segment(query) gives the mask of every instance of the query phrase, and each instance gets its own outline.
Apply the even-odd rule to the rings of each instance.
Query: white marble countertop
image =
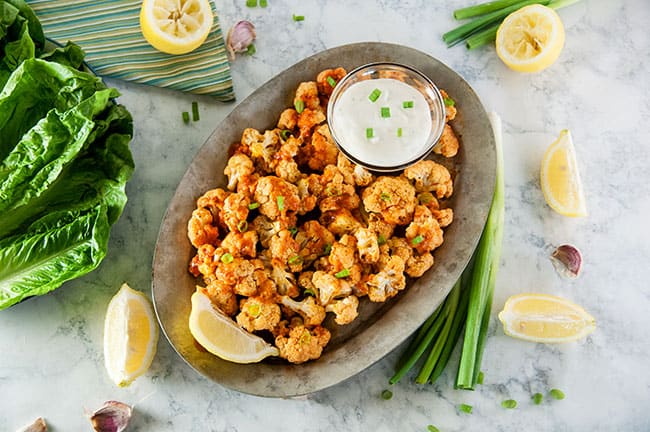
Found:
[[[113,399],[136,405],[130,431],[425,431],[430,423],[445,431],[650,431],[650,335],[650,264],[650,231],[646,218],[650,211],[650,39],[647,32],[650,4],[645,0],[617,2],[586,0],[560,11],[566,30],[566,45],[558,62],[543,73],[528,76],[507,70],[490,47],[468,53],[463,47],[445,48],[440,35],[455,25],[450,12],[468,1],[382,0],[377,2],[356,0],[269,0],[268,8],[246,9],[244,0],[216,1],[224,30],[240,19],[250,19],[258,27],[257,54],[238,58],[231,67],[239,101],[272,76],[305,57],[327,48],[358,41],[385,41],[411,46],[438,58],[462,75],[477,92],[487,109],[497,111],[503,119],[506,174],[506,224],[502,259],[483,367],[486,382],[474,392],[453,389],[455,355],[438,384],[421,386],[405,380],[394,387],[391,401],[380,399],[399,352],[394,352],[369,369],[343,383],[299,400],[262,399],[230,391],[200,376],[182,361],[162,336],[151,369],[128,388],[115,388],[104,371],[102,348],[103,321],[107,303],[124,280],[149,295],[152,255],[163,212],[190,160],[214,128],[235,106],[179,93],[110,81],[123,92],[120,100],[134,114],[136,134],[132,144],[137,169],[127,188],[130,203],[112,232],[108,256],[98,270],[51,293],[0,312],[0,431],[12,431],[41,415],[55,432],[91,430],[83,410]],[[581,304],[597,318],[598,329],[583,341],[557,346],[528,343],[505,336],[495,316],[508,296],[524,291],[557,294]],[[571,128],[588,201],[589,217],[573,220],[556,214],[545,204],[538,182],[540,157],[562,128]],[[548,246],[571,242],[582,249],[585,261],[583,273],[575,282],[559,278],[548,259]],[[555,387],[564,390],[567,399],[532,405],[529,395]],[[202,120],[184,126],[180,115],[195,100],[199,101]],[[515,411],[502,409],[499,402],[511,398],[520,402]],[[458,412],[460,402],[474,405],[472,415]],[[292,22],[292,13],[305,15],[303,23]]]

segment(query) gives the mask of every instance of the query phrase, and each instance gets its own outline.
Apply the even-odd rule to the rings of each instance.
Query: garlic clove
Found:
[[[226,47],[230,55],[231,59],[235,59],[235,53],[247,51],[249,46],[252,44],[256,37],[255,28],[253,24],[248,21],[238,21],[229,31],[227,37]]]
[[[25,427],[20,428],[17,432],[47,432],[48,429],[46,424],[43,418],[39,417],[32,424],[24,426]]]
[[[121,432],[125,430],[132,415],[132,407],[121,402],[115,401],[106,401],[104,405],[94,412],[89,415],[92,424],[95,431],[100,432]]]
[[[574,245],[564,244],[556,248],[551,255],[551,260],[556,270],[559,274],[568,278],[574,279],[578,277],[582,266],[582,256],[580,251]]]

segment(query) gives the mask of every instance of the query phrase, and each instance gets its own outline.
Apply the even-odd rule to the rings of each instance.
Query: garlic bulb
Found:
[[[579,250],[574,246],[565,243],[564,245],[558,246],[551,255],[551,260],[555,268],[561,275],[572,279],[577,278],[580,272],[582,264],[582,256]]]
[[[231,59],[235,59],[235,53],[240,52],[244,52],[248,50],[250,45],[252,44],[256,37],[255,28],[253,24],[247,21],[239,21],[228,31],[226,46],[230,55]]]
[[[47,432],[48,430],[47,425],[44,420],[43,418],[39,417],[32,424],[24,426],[16,432]]]
[[[95,431],[100,432],[121,432],[125,430],[128,424],[132,414],[132,407],[121,402],[115,401],[106,401],[104,405],[94,412],[89,415],[92,424]]]

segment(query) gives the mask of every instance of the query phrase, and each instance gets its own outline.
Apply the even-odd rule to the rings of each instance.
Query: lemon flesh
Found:
[[[538,4],[534,4],[522,8],[507,16],[498,29],[495,42],[497,55],[511,69],[521,72],[538,72],[552,65],[558,58],[563,48],[565,40],[564,26],[559,16],[553,9]]]
[[[209,298],[198,289],[191,297],[192,306],[189,321],[190,332],[199,344],[203,346],[207,351],[225,360],[237,363],[256,363],[267,357],[280,355],[278,349],[257,336],[247,332],[226,315],[213,306]]]
[[[106,315],[104,329],[104,350],[105,366],[109,376],[114,383],[122,387],[129,385],[133,380],[148,370],[155,355],[159,333],[152,306],[148,299],[141,293],[130,288],[127,284],[123,284],[120,290],[110,301]]]
[[[571,217],[581,217],[587,215],[586,202],[579,173],[575,151],[571,135],[569,130],[562,130],[558,139],[549,146],[544,155],[541,166],[540,181],[545,200],[551,208],[563,215]]]
[[[143,0],[140,15],[140,26],[144,37],[153,47],[162,52],[170,54],[183,54],[188,53],[196,49],[205,41],[209,34],[213,23],[213,15],[209,0]]]
[[[561,297],[543,294],[520,294],[511,297],[507,300],[503,310],[499,313],[498,318],[502,322],[505,334],[517,338],[534,342],[551,343],[557,343],[573,341],[584,337],[594,331],[596,327],[595,319],[581,307]]]

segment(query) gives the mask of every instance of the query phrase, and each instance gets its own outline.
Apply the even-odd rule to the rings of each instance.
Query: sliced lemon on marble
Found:
[[[112,381],[120,387],[127,386],[136,378],[148,370],[156,353],[159,331],[151,303],[145,295],[131,288],[127,284],[123,284],[119,291],[111,300],[108,306],[104,326],[104,354],[105,366]]]
[[[581,307],[564,298],[545,294],[527,293],[511,296],[506,302],[503,310],[499,313],[498,318],[502,322],[505,334],[517,338],[534,342],[551,343],[557,343],[573,341],[584,337],[594,331],[596,327],[595,319]]]
[[[571,217],[578,217],[587,216],[586,202],[579,173],[575,151],[570,131],[565,129],[561,131],[559,137],[547,149],[542,160],[540,177],[541,187],[546,201],[551,208],[563,215]]]
[[[521,72],[538,72],[548,67],[556,61],[562,51],[565,40],[564,26],[558,14],[551,8],[537,4],[533,4],[524,7],[512,13],[506,17],[498,29],[495,42],[497,55],[511,69]]]
[[[143,0],[140,15],[140,26],[144,37],[153,47],[162,52],[170,54],[183,54],[193,51],[201,45],[209,35],[214,19],[209,0]]]
[[[191,311],[189,319],[189,325],[190,331],[198,343],[204,347],[207,351],[225,360],[237,363],[253,363],[258,362],[269,356],[279,356],[279,350],[268,343],[263,339],[244,330],[239,325],[213,305],[208,297],[199,289],[191,296]]]

